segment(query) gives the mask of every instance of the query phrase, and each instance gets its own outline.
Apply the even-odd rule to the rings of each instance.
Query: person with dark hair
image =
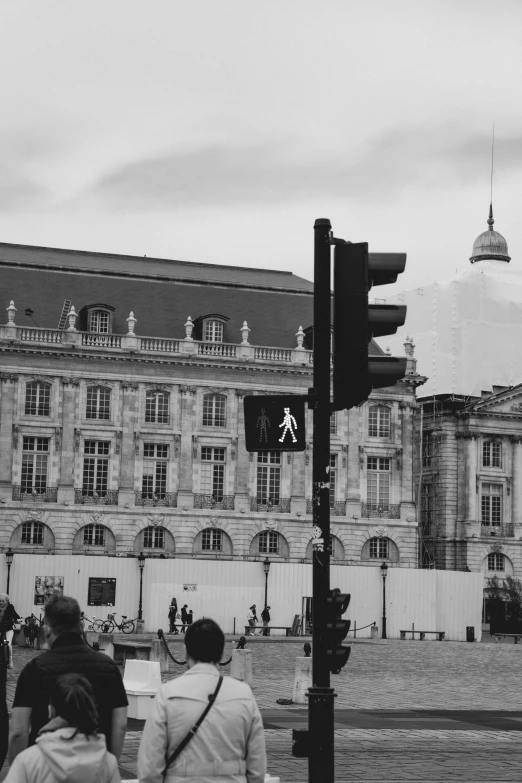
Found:
[[[41,728],[47,723],[50,696],[57,680],[61,675],[74,672],[84,675],[91,684],[99,717],[99,731],[105,735],[107,747],[118,759],[121,753],[125,736],[128,701],[120,672],[116,664],[107,656],[90,648],[83,640],[80,632],[81,614],[78,602],[72,597],[53,595],[44,606],[44,632],[50,649],[26,664],[18,679],[12,710],[9,755],[11,761],[29,745],[33,745]]]
[[[178,631],[176,627],[176,621],[178,613],[177,601],[175,597],[173,597],[170,605],[168,613],[169,625],[169,634],[178,634]]]
[[[185,638],[188,671],[161,686],[155,698],[145,725],[138,755],[138,774],[140,783],[161,783],[165,780],[188,780],[200,783],[263,783],[266,771],[266,756],[264,732],[261,716],[250,686],[229,676],[222,676],[216,665],[222,658],[225,641],[221,628],[211,619],[203,617],[188,627]]]
[[[261,614],[261,618],[264,626],[262,630],[259,635],[268,636],[268,626],[271,620],[270,613],[270,606],[266,605],[263,610]]]
[[[182,607],[181,612],[181,620],[182,624],[181,633],[185,633],[187,629],[187,625],[189,624],[189,614],[188,609],[186,604]]]
[[[9,648],[9,657],[8,668],[13,668],[12,649],[12,641],[14,633],[14,626],[21,618],[15,610],[13,605],[10,601],[10,597],[5,593],[0,593],[0,638],[4,639],[8,642]]]
[[[98,733],[99,718],[95,703],[92,686],[84,676],[70,672],[58,678],[50,694],[49,722],[40,729],[35,745],[18,754],[11,766],[6,779],[7,783],[121,783],[116,757],[107,751],[105,737]]]

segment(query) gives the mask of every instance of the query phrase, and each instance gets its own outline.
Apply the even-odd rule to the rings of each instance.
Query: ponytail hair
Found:
[[[79,733],[87,735],[96,735],[99,722],[98,712],[95,703],[93,690],[89,681],[82,675],[75,673],[67,673],[58,678],[51,693],[50,701],[55,710],[57,715],[66,720],[77,731],[69,738],[71,739]]]

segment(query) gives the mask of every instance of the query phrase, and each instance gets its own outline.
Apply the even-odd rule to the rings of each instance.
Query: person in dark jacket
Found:
[[[175,597],[173,597],[170,605],[168,613],[169,625],[169,633],[174,634],[178,634],[178,631],[175,625],[177,617],[178,612],[177,601]]]
[[[182,607],[181,612],[181,620],[182,624],[181,633],[185,633],[187,626],[189,623],[189,614],[188,609],[186,604]]]
[[[81,617],[79,604],[73,597],[53,595],[44,606],[44,627],[46,639],[50,649],[32,660],[24,667],[18,679],[12,708],[9,756],[11,761],[29,745],[33,745],[40,729],[47,723],[50,695],[58,678],[63,674],[74,672],[85,676],[92,685],[100,721],[99,730],[106,738],[107,749],[119,758],[123,748],[127,718],[127,697],[120,672],[116,664],[107,656],[88,647],[83,640],[80,633]]]
[[[268,626],[270,622],[271,617],[270,616],[270,606],[265,606],[261,614],[261,618],[264,627],[259,635],[268,636]]]
[[[12,641],[14,633],[14,625],[21,619],[10,600],[9,596],[4,593],[0,593],[0,637],[6,640],[9,646],[9,660],[8,667],[13,669],[12,650]]]

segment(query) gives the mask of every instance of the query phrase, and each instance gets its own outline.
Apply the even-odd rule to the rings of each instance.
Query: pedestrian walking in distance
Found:
[[[213,620],[205,618],[196,621],[188,628],[185,638],[188,671],[161,686],[152,704],[151,711],[145,725],[138,755],[138,775],[140,783],[157,783],[181,781],[188,783],[263,783],[266,771],[265,739],[261,715],[251,690],[246,683],[220,673],[216,665],[222,658],[225,640],[223,632]]]
[[[8,668],[13,668],[12,641],[14,633],[14,625],[21,619],[10,600],[9,596],[5,593],[0,593],[0,637],[8,642],[9,648],[9,655]]]
[[[270,606],[265,606],[261,614],[261,618],[264,627],[260,633],[264,636],[268,636],[268,626],[270,622]]]
[[[246,635],[250,635],[255,634],[253,630],[258,621],[256,610],[256,606],[254,603],[249,609],[248,615],[247,617],[250,628],[247,631]]]
[[[187,626],[189,623],[189,614],[188,609],[186,604],[182,607],[181,612],[181,619],[182,625],[181,632],[184,633],[186,632]]]
[[[127,718],[127,697],[120,672],[116,664],[105,654],[91,649],[84,641],[81,635],[81,614],[78,602],[72,597],[52,595],[44,607],[44,633],[50,649],[30,661],[23,669],[18,679],[12,708],[9,756],[11,762],[29,745],[34,745],[39,732],[49,721],[48,711],[50,697],[59,676],[70,673],[83,674],[91,684],[99,719],[99,732],[105,736],[107,749],[119,759],[123,747]]]
[[[169,623],[169,633],[177,635],[178,631],[175,625],[178,614],[177,600],[174,596],[169,607],[168,615]]]
[[[6,779],[7,783],[121,783],[116,757],[107,751],[105,737],[97,732],[99,720],[92,687],[87,679],[80,674],[70,673],[58,678],[50,694],[49,721],[40,729],[35,745],[23,751],[14,759]]]

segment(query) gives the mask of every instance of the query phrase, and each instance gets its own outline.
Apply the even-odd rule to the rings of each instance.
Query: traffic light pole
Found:
[[[316,534],[321,529],[320,539],[314,538],[313,559],[313,651],[312,675],[313,687],[309,689],[309,783],[334,783],[334,689],[330,687],[330,672],[326,653],[327,645],[326,631],[327,613],[327,601],[330,585],[330,516],[329,493],[330,445],[331,309],[331,282],[330,239],[331,225],[329,219],[317,219],[314,226],[315,237],[314,256],[314,342],[313,349],[314,371],[313,408],[313,522]]]

